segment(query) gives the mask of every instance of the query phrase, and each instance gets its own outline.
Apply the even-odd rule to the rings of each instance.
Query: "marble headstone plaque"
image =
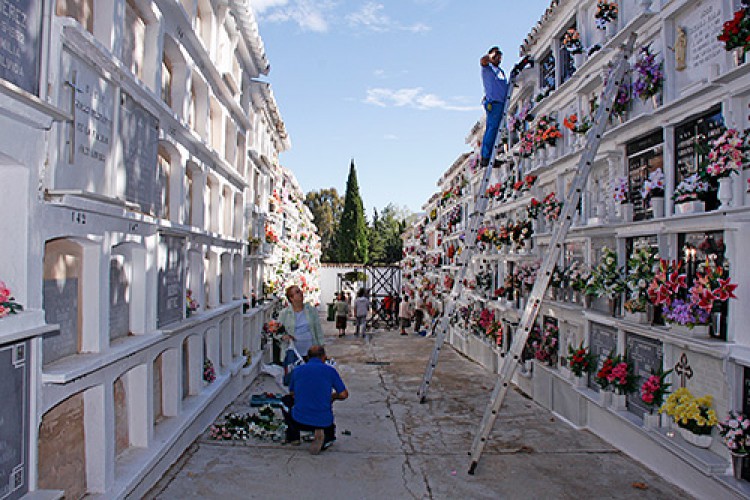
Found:
[[[662,368],[663,352],[663,346],[661,341],[634,334],[627,334],[626,339],[626,347],[628,359],[634,365],[634,372],[638,378],[636,384],[638,388],[646,381],[651,374],[656,372]],[[639,416],[650,411],[648,406],[641,400],[640,391],[627,395],[628,407],[629,411]]]
[[[45,312],[45,321],[49,324],[59,324],[59,332],[43,336],[43,363],[47,364],[78,352],[79,339],[78,310],[78,278],[67,278],[62,282],[55,279],[44,280],[43,287],[43,305]]]
[[[116,259],[112,259],[110,263],[110,308],[109,317],[110,339],[120,338],[128,335],[129,331],[129,322],[130,306],[128,298],[129,285],[127,275],[124,268]]]
[[[589,376],[589,387],[599,390],[599,386],[595,382],[596,371],[600,369],[604,361],[610,353],[615,353],[617,345],[617,332],[614,328],[592,322],[590,334],[590,352],[596,356],[597,364],[597,370]]]
[[[161,192],[157,167],[158,143],[158,119],[124,92],[121,97],[120,116],[120,134],[123,152],[123,165],[117,168],[125,168],[125,196],[126,200],[136,203],[144,213],[159,215],[161,208]]]
[[[160,234],[159,250],[158,295],[157,327],[162,327],[171,323],[182,320],[185,314],[184,279],[185,270],[184,265],[184,239],[180,237]]]
[[[0,11],[0,78],[12,83],[24,90],[35,95],[39,95],[39,88],[42,24],[42,2],[38,0],[13,0],[3,2]]]
[[[20,343],[0,346],[0,399],[3,403],[0,407],[0,498],[14,500],[22,497],[28,490],[27,472],[28,456],[29,389],[30,365],[28,357],[30,341]]]
[[[674,79],[678,92],[690,90],[694,84],[711,77],[712,67],[716,68],[726,57],[726,53],[721,42],[716,39],[721,30],[725,16],[722,11],[722,3],[711,0],[703,0],[689,4],[675,19],[675,25],[685,30],[687,41],[685,57],[686,70],[673,72]],[[668,52],[667,57],[674,57],[673,52]],[[668,79],[673,75],[665,75]]]

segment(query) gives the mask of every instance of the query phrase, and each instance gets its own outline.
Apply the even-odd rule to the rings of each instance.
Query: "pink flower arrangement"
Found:
[[[627,394],[633,392],[635,389],[635,382],[636,378],[633,372],[633,366],[625,360],[618,356],[614,361],[612,369],[607,376],[607,380],[618,394]]]
[[[641,400],[649,406],[652,414],[655,408],[661,406],[671,384],[667,383],[664,379],[673,371],[671,370],[664,372],[660,370],[658,373],[652,373],[642,385],[640,390]]]
[[[23,308],[20,304],[16,303],[14,298],[12,295],[10,290],[3,281],[0,281],[0,318],[6,317],[11,314],[16,314],[16,312],[22,310]]]
[[[613,198],[616,203],[627,203],[629,196],[629,185],[627,177],[618,177],[615,181],[613,191]]]
[[[561,211],[562,206],[562,202],[558,200],[554,192],[552,192],[547,195],[543,201],[543,210],[544,216],[547,221],[553,221],[558,219]]]
[[[722,422],[718,423],[719,431],[726,445],[732,453],[740,455],[747,455],[750,451],[750,420],[742,414],[737,412],[731,411],[726,419]]]
[[[708,164],[706,167],[706,172],[710,177],[718,179],[728,177],[734,173],[738,173],[748,161],[743,150],[746,149],[744,145],[745,139],[742,132],[735,129],[728,129],[719,137],[711,143],[711,149],[708,155]]]

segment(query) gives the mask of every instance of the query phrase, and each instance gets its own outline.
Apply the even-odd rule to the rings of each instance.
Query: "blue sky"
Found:
[[[436,181],[460,154],[471,149],[463,142],[474,123],[483,116],[478,59],[491,45],[499,45],[504,53],[502,65],[507,74],[518,59],[518,47],[549,4],[549,0],[393,0],[387,1],[353,0],[252,0],[271,69],[266,80],[270,82],[292,143],[291,150],[280,155],[281,163],[294,172],[305,192],[334,186],[343,197],[350,160],[355,159],[360,190],[368,219],[374,208],[380,210],[390,202],[416,212],[436,189]]]

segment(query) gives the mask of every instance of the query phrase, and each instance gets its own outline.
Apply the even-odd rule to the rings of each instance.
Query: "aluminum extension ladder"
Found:
[[[438,361],[440,351],[444,343],[449,323],[455,312],[457,301],[463,290],[463,282],[470,263],[476,249],[478,231],[488,205],[489,199],[486,193],[491,177],[498,150],[502,143],[502,132],[506,124],[509,103],[514,89],[516,76],[525,65],[534,63],[527,56],[515,66],[508,81],[508,88],[504,105],[504,113],[498,128],[489,163],[486,168],[476,196],[473,210],[469,217],[465,239],[465,245],[459,257],[459,270],[455,279],[448,303],[436,328],[437,334],[434,348],[427,365],[425,374],[418,393],[421,404],[426,401],[427,392]]]
[[[513,341],[508,353],[510,357],[504,356],[497,380],[470,452],[471,462],[468,473],[474,474],[477,464],[494,425],[498,413],[502,405],[522,352],[538,315],[543,296],[549,284],[551,276],[572,222],[572,218],[590,173],[593,161],[598,149],[620,86],[629,67],[628,59],[630,58],[636,37],[634,32],[612,62],[606,85],[600,96],[598,109],[595,115],[593,125],[586,136],[586,146],[579,161],[577,172],[568,191],[561,214],[560,223],[554,227],[550,242],[550,248],[543,260]]]

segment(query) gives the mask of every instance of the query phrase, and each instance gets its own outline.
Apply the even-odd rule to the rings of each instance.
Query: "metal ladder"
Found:
[[[437,334],[433,351],[428,362],[423,380],[417,394],[421,403],[425,402],[430,383],[437,365],[440,351],[444,343],[449,323],[455,312],[457,302],[463,291],[463,282],[470,263],[476,249],[478,231],[489,202],[489,198],[486,193],[490,180],[498,151],[502,144],[502,132],[506,124],[509,103],[514,89],[516,76],[528,64],[534,65],[530,58],[526,57],[515,66],[508,82],[508,89],[504,104],[504,113],[498,128],[489,163],[486,168],[476,196],[472,213],[470,214],[465,239],[465,245],[459,257],[459,269],[445,310],[436,329]]]
[[[579,161],[577,172],[568,191],[561,214],[560,221],[553,230],[548,251],[539,270],[516,334],[508,353],[510,357],[504,355],[497,380],[470,452],[471,462],[468,473],[473,475],[484,447],[489,437],[505,397],[522,352],[538,315],[543,296],[549,284],[552,273],[561,253],[563,244],[572,223],[572,219],[591,169],[621,83],[629,67],[628,62],[636,37],[635,32],[621,48],[615,59],[599,101],[600,105],[595,115],[593,125],[587,135],[585,148]]]

